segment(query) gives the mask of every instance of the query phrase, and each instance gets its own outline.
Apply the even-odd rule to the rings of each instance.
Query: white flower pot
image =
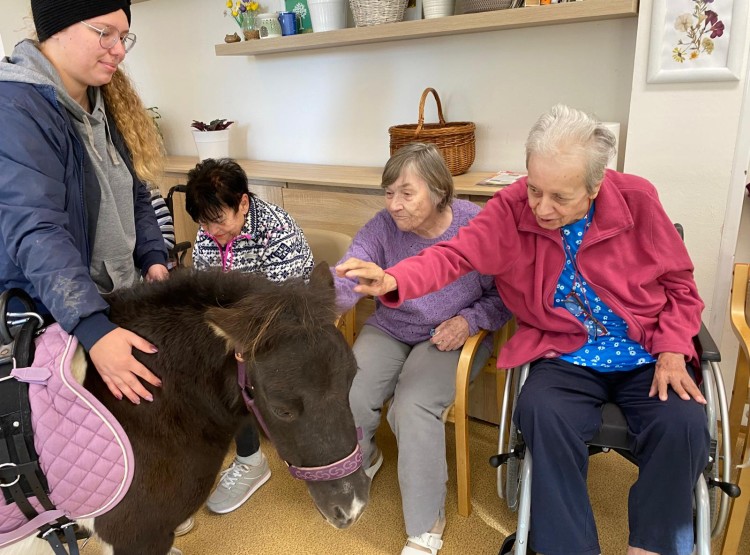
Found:
[[[455,6],[455,0],[423,0],[424,19],[452,16],[454,14]]]
[[[215,131],[203,131],[193,130],[193,134],[199,158],[202,161],[208,158],[227,158],[229,155],[229,129]]]
[[[313,30],[315,32],[319,32],[346,28],[347,16],[348,0],[308,0],[308,4]]]

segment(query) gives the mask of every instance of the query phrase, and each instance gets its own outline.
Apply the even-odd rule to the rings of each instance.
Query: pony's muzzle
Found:
[[[341,479],[327,482],[308,482],[308,489],[318,510],[328,523],[338,529],[345,529],[355,523],[361,516],[369,500],[370,480],[361,468],[355,472]]]

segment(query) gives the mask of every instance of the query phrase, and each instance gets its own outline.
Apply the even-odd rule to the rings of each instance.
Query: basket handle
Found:
[[[426,88],[422,94],[419,106],[419,115],[418,124],[415,133],[415,137],[419,136],[423,128],[424,122],[424,107],[428,93],[432,93],[436,103],[440,125],[445,125],[445,120],[443,115],[441,102],[438,94],[434,88]]]

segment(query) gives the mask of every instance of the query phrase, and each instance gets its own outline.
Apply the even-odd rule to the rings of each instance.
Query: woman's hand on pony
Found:
[[[152,282],[165,280],[169,278],[169,273],[167,267],[161,264],[154,264],[149,267],[146,273],[145,278],[147,282]]]
[[[135,404],[139,404],[142,398],[149,401],[153,401],[153,397],[140,381],[139,378],[159,388],[162,383],[160,379],[133,357],[132,350],[134,348],[146,353],[154,353],[158,352],[156,347],[136,334],[118,327],[101,338],[94,344],[89,353],[94,364],[108,388],[115,397],[121,400],[126,397]]]

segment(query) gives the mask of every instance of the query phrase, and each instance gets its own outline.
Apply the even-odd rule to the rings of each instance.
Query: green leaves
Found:
[[[224,119],[216,119],[211,121],[207,124],[201,121],[193,120],[191,127],[196,129],[200,131],[217,131],[226,129],[235,122]]]

